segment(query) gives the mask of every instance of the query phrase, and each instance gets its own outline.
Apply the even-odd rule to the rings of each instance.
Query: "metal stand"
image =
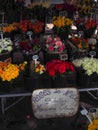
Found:
[[[3,115],[5,112],[6,111],[10,108],[17,104],[18,103],[22,100],[25,98],[23,97],[30,96],[31,96],[32,93],[28,93],[30,92],[26,93],[28,92],[23,93],[21,92],[19,93],[15,93],[11,94],[13,93],[9,94],[0,94],[1,102],[1,111]],[[8,98],[13,98],[14,97],[19,97],[19,99],[15,101],[11,104],[6,107],[5,106],[7,97]]]
[[[97,96],[98,92],[98,88],[82,88],[84,89],[79,89],[79,92],[87,92],[90,96],[96,100],[98,100],[98,94]],[[92,91],[96,91],[96,97],[92,92]]]

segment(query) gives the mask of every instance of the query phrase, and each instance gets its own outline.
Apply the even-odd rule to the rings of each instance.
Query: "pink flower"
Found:
[[[49,51],[53,51],[54,49],[54,47],[53,46],[49,46]]]

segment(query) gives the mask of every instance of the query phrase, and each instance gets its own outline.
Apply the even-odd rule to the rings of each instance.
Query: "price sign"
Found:
[[[72,116],[76,114],[78,109],[79,102],[79,98],[78,91],[76,88],[57,88],[53,89],[54,88],[50,89],[38,89],[33,91],[32,96],[32,106],[35,117],[39,119],[51,118],[55,117]]]
[[[40,57],[37,55],[33,55],[32,58],[34,60],[36,60]]]
[[[28,31],[27,34],[28,35],[30,40],[31,40],[31,37],[33,33],[32,31]]]
[[[0,27],[4,27],[8,26],[8,23],[2,23],[1,22]]]
[[[67,11],[60,11],[59,14],[60,15],[58,16],[67,17],[68,14]]]
[[[90,107],[89,112],[94,113],[96,113],[96,108],[91,108]]]
[[[0,31],[1,39],[3,39],[3,36],[4,32],[2,31]]]
[[[96,52],[94,51],[90,51],[89,54],[92,58],[95,56],[96,56]]]

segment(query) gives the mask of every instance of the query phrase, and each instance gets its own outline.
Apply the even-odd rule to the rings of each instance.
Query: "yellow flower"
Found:
[[[23,69],[21,71],[19,67],[21,66],[20,65],[12,64],[13,63],[9,63],[3,64],[6,62],[0,62],[0,67],[2,70],[0,74],[0,79],[1,77],[2,81],[10,81],[17,78],[18,77],[20,73]],[[24,63],[23,62],[23,64],[24,64]],[[3,65],[4,65],[4,66],[3,67]]]
[[[96,119],[92,121],[94,122],[92,124],[91,122],[88,126],[88,129],[86,130],[98,130],[98,119]]]

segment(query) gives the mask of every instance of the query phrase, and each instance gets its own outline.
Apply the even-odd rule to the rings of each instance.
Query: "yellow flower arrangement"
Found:
[[[88,129],[86,130],[98,130],[98,119],[94,119],[96,120],[92,120],[94,121],[88,125]]]
[[[53,23],[54,25],[53,30],[54,34],[56,34],[63,40],[69,37],[68,36],[68,35],[71,29],[71,24],[72,26],[73,22],[70,18],[59,16],[56,17],[55,15],[53,18]]]
[[[11,63],[4,62],[0,62],[0,77],[2,80],[3,81],[8,81],[9,82],[17,78],[21,72],[25,69],[26,62],[19,64],[19,65]]]
[[[31,61],[30,66],[30,75],[31,77],[35,77],[40,75],[46,72],[46,69],[44,65],[39,62],[41,61],[37,61],[35,65],[34,61]]]
[[[71,26],[73,22],[70,18],[59,16],[56,17],[55,15],[53,18],[53,22],[54,26],[58,27],[59,28],[67,26]]]

